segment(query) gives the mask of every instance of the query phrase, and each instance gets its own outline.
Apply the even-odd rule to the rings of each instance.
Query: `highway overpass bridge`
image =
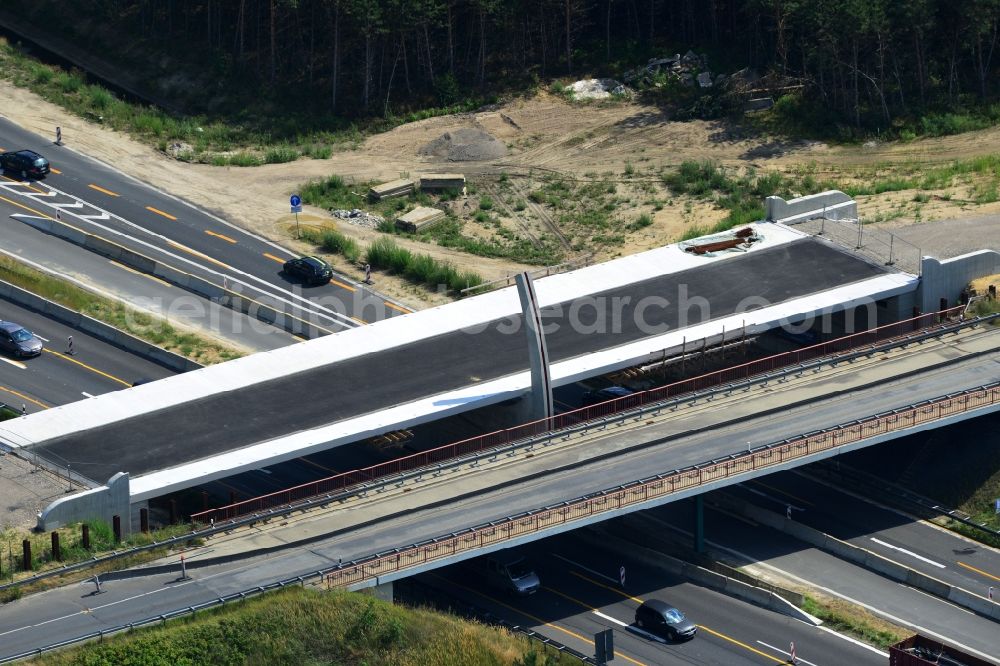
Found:
[[[234,552],[268,552],[322,540],[325,556],[344,560],[322,572],[328,584],[354,589],[379,584],[629,513],[649,508],[882,442],[1000,411],[1000,384],[997,380],[1000,357],[1000,327],[983,325],[885,347],[878,351],[853,352],[810,365],[636,409],[403,474],[393,475],[309,502],[307,512],[284,507],[275,513],[283,518],[269,522],[268,511],[215,527],[226,529],[225,539],[211,541],[209,557],[225,557]],[[222,522],[225,510],[213,514]]]
[[[167,493],[376,435],[522,396],[531,386],[521,310],[513,289],[505,289],[288,347],[7,422],[0,431],[0,443],[51,464],[62,466],[93,489],[57,502],[44,513],[39,524],[48,527],[89,515],[128,515],[130,506]],[[695,345],[706,346],[814,318],[863,307],[868,313],[862,327],[911,313],[919,298],[920,277],[890,269],[780,223],[751,224],[757,242],[735,250],[694,254],[674,245],[540,280],[536,287],[546,329],[552,381],[557,386],[678,353]]]

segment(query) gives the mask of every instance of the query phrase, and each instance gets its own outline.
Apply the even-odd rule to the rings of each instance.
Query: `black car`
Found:
[[[41,354],[43,347],[42,341],[30,331],[19,324],[7,321],[0,321],[0,348],[18,357],[26,357],[37,356]]]
[[[632,394],[631,390],[621,386],[615,385],[604,388],[586,392],[583,397],[583,401],[584,405],[592,405],[609,401]]]
[[[286,261],[283,267],[283,271],[286,275],[300,280],[306,284],[325,284],[329,282],[333,275],[333,271],[330,265],[321,259],[311,256],[307,256]]]
[[[690,639],[694,637],[697,631],[697,625],[687,618],[680,610],[660,600],[652,599],[645,601],[635,612],[635,622],[638,627],[672,641],[680,639]]]
[[[50,166],[48,160],[36,152],[28,150],[0,153],[0,167],[3,171],[20,175],[22,179],[26,179],[30,176],[36,178],[42,178],[50,172]]]

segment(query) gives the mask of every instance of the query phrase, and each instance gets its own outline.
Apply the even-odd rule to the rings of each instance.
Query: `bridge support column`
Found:
[[[392,581],[378,584],[370,589],[372,596],[387,602],[394,603],[394,583]]]
[[[532,388],[529,400],[530,412],[530,420],[550,419],[553,415],[553,402],[546,343],[540,310],[530,273],[524,272],[516,276],[516,282],[528,339],[530,365],[531,369]]]
[[[693,546],[696,553],[704,553],[704,520],[703,495],[699,494],[694,497],[694,513]]]

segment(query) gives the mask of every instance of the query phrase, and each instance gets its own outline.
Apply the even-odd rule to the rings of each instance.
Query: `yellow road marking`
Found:
[[[41,402],[8,387],[0,386],[0,390],[4,391],[39,406],[44,409],[48,409],[49,406]]]
[[[70,362],[109,379],[117,382],[127,387],[131,387],[131,383],[104,372],[64,354],[47,349],[44,349],[44,351],[54,356]]]
[[[168,240],[168,243],[172,246],[178,249],[193,255],[216,264],[227,269],[233,270],[231,266],[193,249],[179,243]]]
[[[411,311],[387,301],[384,301],[384,304],[389,307],[403,313],[410,313]]]
[[[959,561],[957,564],[969,570],[973,571],[982,575],[988,578],[995,580],[1000,581],[1000,577],[994,575],[972,566]]]
[[[119,197],[120,195],[114,192],[99,186],[95,184],[88,184],[88,187],[95,190],[110,196]]]
[[[632,596],[624,592],[619,589],[605,584],[595,580],[576,571],[571,570],[569,573],[595,585],[616,593],[625,598],[633,601],[640,605],[643,603],[643,599]]]
[[[573,637],[581,641],[588,646],[593,644],[592,639],[583,636],[566,628],[548,622],[527,612],[512,606],[500,600],[458,583],[446,579],[436,574],[432,573],[428,575],[487,599],[522,616],[527,617],[539,624],[555,629]]]
[[[814,504],[793,494],[755,479],[752,483],[769,489],[777,493],[782,494],[802,504],[809,506],[815,506]]]
[[[62,172],[59,170],[55,168],[50,166],[50,171],[53,173],[57,174],[61,174]]]
[[[323,470],[332,474],[336,474],[337,470],[320,464],[303,457],[298,460],[309,465],[311,465],[319,469]]]
[[[2,200],[15,206],[31,212],[42,217],[42,218],[51,220],[55,220],[55,218],[40,211],[29,207],[15,201],[2,196],[0,196],[0,200]]]
[[[727,641],[779,664],[787,664],[788,660],[775,657],[775,656],[768,654],[749,645],[711,629],[703,625],[698,625],[699,628]]]
[[[144,207],[150,211],[157,214],[169,219],[176,221],[177,217],[156,208],[149,206]]]
[[[168,287],[172,286],[170,283],[156,277],[140,271],[128,266],[113,260],[109,260],[109,263],[124,270],[149,279]]]
[[[364,324],[368,324],[369,322],[353,316],[350,316],[351,319],[359,323]]]
[[[285,260],[272,254],[264,252],[263,256],[279,263],[284,264]]]
[[[330,279],[330,283],[340,287],[351,292],[355,292],[357,290],[351,286],[336,280]]]
[[[214,232],[209,230],[205,230],[205,233],[211,236],[216,237],[233,244],[237,243],[237,240],[219,233]]]
[[[564,593],[547,586],[542,589],[544,589],[592,611],[597,612],[603,612],[596,608],[593,606]],[[631,658],[626,655],[622,654],[616,650],[616,656],[638,665],[643,663]]]

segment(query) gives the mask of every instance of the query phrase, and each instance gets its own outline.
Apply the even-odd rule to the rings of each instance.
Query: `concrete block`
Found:
[[[995,620],[1000,620],[1000,604],[991,601],[983,596],[977,595],[958,587],[951,587],[949,593],[946,598],[958,605]]]
[[[782,197],[770,196],[765,199],[765,217],[768,221],[792,224],[818,218],[826,215],[828,219],[857,219],[857,205],[851,197],[842,192],[835,190],[831,190],[785,201]]]
[[[913,587],[943,598],[948,598],[953,586],[930,576],[914,570],[908,570],[906,582]]]
[[[908,574],[911,570],[904,566],[891,561],[876,554],[865,551],[867,554],[864,561],[864,567],[900,582],[907,582]]]
[[[130,512],[129,478],[127,473],[120,472],[111,478],[106,485],[55,500],[39,514],[37,526],[40,531],[49,531],[70,523],[96,518],[111,522],[114,515],[119,515],[122,519],[122,531],[127,533],[131,527]]]
[[[940,299],[945,298],[950,305],[957,304],[961,293],[972,280],[989,275],[1000,273],[1000,252],[993,250],[983,250],[940,261],[933,257],[922,257],[921,278],[918,294],[919,306],[923,312],[934,312],[939,310]]]

